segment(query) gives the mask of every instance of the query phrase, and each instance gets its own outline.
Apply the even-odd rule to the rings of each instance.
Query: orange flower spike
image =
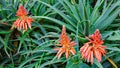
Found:
[[[70,39],[69,38],[66,34],[66,29],[64,25],[63,24],[62,32],[60,36],[60,43],[63,45],[68,45],[70,43]]]
[[[70,41],[70,39],[67,35],[66,33],[66,29],[65,26],[63,26],[61,35],[60,36],[60,41],[59,42],[61,43],[55,45],[58,46],[63,46],[60,48],[55,48],[55,50],[58,50],[56,57],[57,55],[58,59],[59,59],[64,52],[65,54],[67,59],[69,56],[71,52],[74,56],[76,53],[76,52],[73,46],[75,46],[75,42],[74,41]]]
[[[86,37],[90,41],[84,44],[85,45],[80,48],[80,52],[81,52],[82,58],[83,58],[88,61],[87,62],[91,62],[92,65],[94,61],[94,57],[98,60],[98,62],[101,62],[102,61],[102,56],[105,56],[106,55],[106,52],[105,49],[106,49],[106,46],[104,46],[102,45],[104,43],[103,40],[101,40],[101,35],[98,29],[95,31],[95,33],[91,35],[90,35],[90,38]],[[93,56],[94,56],[94,57]]]
[[[99,30],[97,28],[95,32],[95,33],[90,36],[91,39],[95,41],[93,42],[96,43],[103,44],[104,43],[102,39],[101,41],[101,35]]]
[[[16,14],[18,16],[26,16],[28,13],[22,4],[21,4]]]
[[[19,30],[23,29],[23,30],[27,31],[28,27],[31,29],[31,25],[33,21],[33,18],[27,16],[28,12],[26,10],[23,6],[24,5],[20,5],[20,6],[17,12],[16,13],[16,14],[19,18],[15,21],[13,25],[15,26],[13,27],[15,27]]]

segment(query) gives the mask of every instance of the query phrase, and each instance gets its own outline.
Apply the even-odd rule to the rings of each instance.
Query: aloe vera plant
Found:
[[[118,0],[109,0],[111,1],[103,0],[1,0],[0,3],[0,59],[0,66],[4,68],[4,67],[13,68],[17,67],[20,68],[60,68],[58,67],[65,68],[84,68],[82,67],[91,68],[105,68],[112,67],[119,68],[120,66],[120,49],[119,45],[120,37],[119,17],[120,9],[120,1]],[[80,49],[83,45],[89,41],[86,37],[90,38],[91,40],[90,36],[94,33],[96,29],[99,29],[102,38],[100,38],[104,41],[103,45],[107,47],[106,50],[106,56],[102,57],[102,61],[98,63],[98,60],[94,58],[94,63],[92,64],[88,63],[82,58],[82,54],[80,53]],[[74,47],[76,52],[75,56],[70,54],[68,58],[66,60],[64,52],[63,54],[62,54],[60,59],[57,59],[56,53],[58,52],[53,48],[60,47],[55,45],[59,43],[63,24],[66,28],[66,33],[70,39],[71,40],[75,41],[75,45]],[[12,26],[14,22],[17,18],[16,13],[18,9],[20,4],[21,4],[27,9],[25,10],[29,12],[28,15],[34,19],[33,23],[31,24],[32,28],[33,29],[29,29],[25,32],[21,31],[23,30],[18,31],[17,29],[11,29]]]

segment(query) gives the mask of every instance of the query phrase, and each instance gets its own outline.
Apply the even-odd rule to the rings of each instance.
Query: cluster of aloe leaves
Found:
[[[3,68],[5,67],[10,68],[16,68],[14,67],[23,68],[84,68],[99,68],[120,67],[120,14],[120,1],[118,0],[0,0],[0,67]],[[107,46],[107,52],[106,56],[102,58],[102,62],[98,63],[95,59],[94,64],[92,64],[92,65],[83,60],[79,51],[79,49],[86,41],[85,36],[88,36],[93,33],[96,29],[99,29],[102,35],[102,39],[104,40],[104,45]],[[67,34],[78,44],[75,46],[77,53],[74,57],[73,55],[66,59],[64,54],[59,60],[56,57],[56,51],[53,49],[56,47],[55,44],[58,43],[60,32],[61,34],[62,25],[65,25],[67,30]],[[34,17],[34,21],[32,24],[32,29],[30,29],[24,33],[21,32],[23,31],[17,31],[17,29],[10,30],[14,22],[17,18],[16,13],[20,4],[23,4],[29,13],[29,14],[33,19]]]

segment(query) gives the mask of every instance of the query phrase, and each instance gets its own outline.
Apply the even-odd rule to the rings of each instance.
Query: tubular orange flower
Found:
[[[97,62],[101,62],[101,59],[103,55],[105,56],[106,55],[106,51],[105,50],[106,46],[101,45],[104,43],[102,39],[101,41],[101,35],[98,29],[97,29],[94,34],[90,35],[90,38],[86,37],[89,41],[90,42],[85,43],[84,46],[81,47],[80,50],[82,57],[83,58],[86,60],[88,61],[86,62],[91,62],[92,65],[94,61],[94,57],[99,61]]]
[[[33,18],[27,16],[28,12],[26,10],[23,6],[24,5],[20,5],[20,6],[16,14],[19,18],[15,21],[13,25],[15,25],[13,26],[19,30],[23,29],[24,30],[26,31],[28,27],[31,29],[31,25],[33,20]]]
[[[70,41],[70,39],[66,34],[66,30],[65,26],[63,26],[61,35],[60,36],[60,42],[59,40],[60,44],[56,44],[56,46],[63,46],[60,48],[56,48],[54,49],[59,51],[58,52],[56,56],[58,57],[58,60],[65,51],[66,58],[68,58],[71,52],[74,56],[76,53],[76,52],[74,48],[72,47],[75,46],[75,42],[74,41]]]

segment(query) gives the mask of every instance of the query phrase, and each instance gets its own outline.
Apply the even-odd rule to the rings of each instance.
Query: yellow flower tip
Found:
[[[66,29],[64,24],[62,27],[62,31],[61,35],[65,34],[66,36]]]
[[[12,30],[15,28],[13,24],[12,27],[9,29]]]
[[[23,30],[23,35],[26,31],[28,30]]]

